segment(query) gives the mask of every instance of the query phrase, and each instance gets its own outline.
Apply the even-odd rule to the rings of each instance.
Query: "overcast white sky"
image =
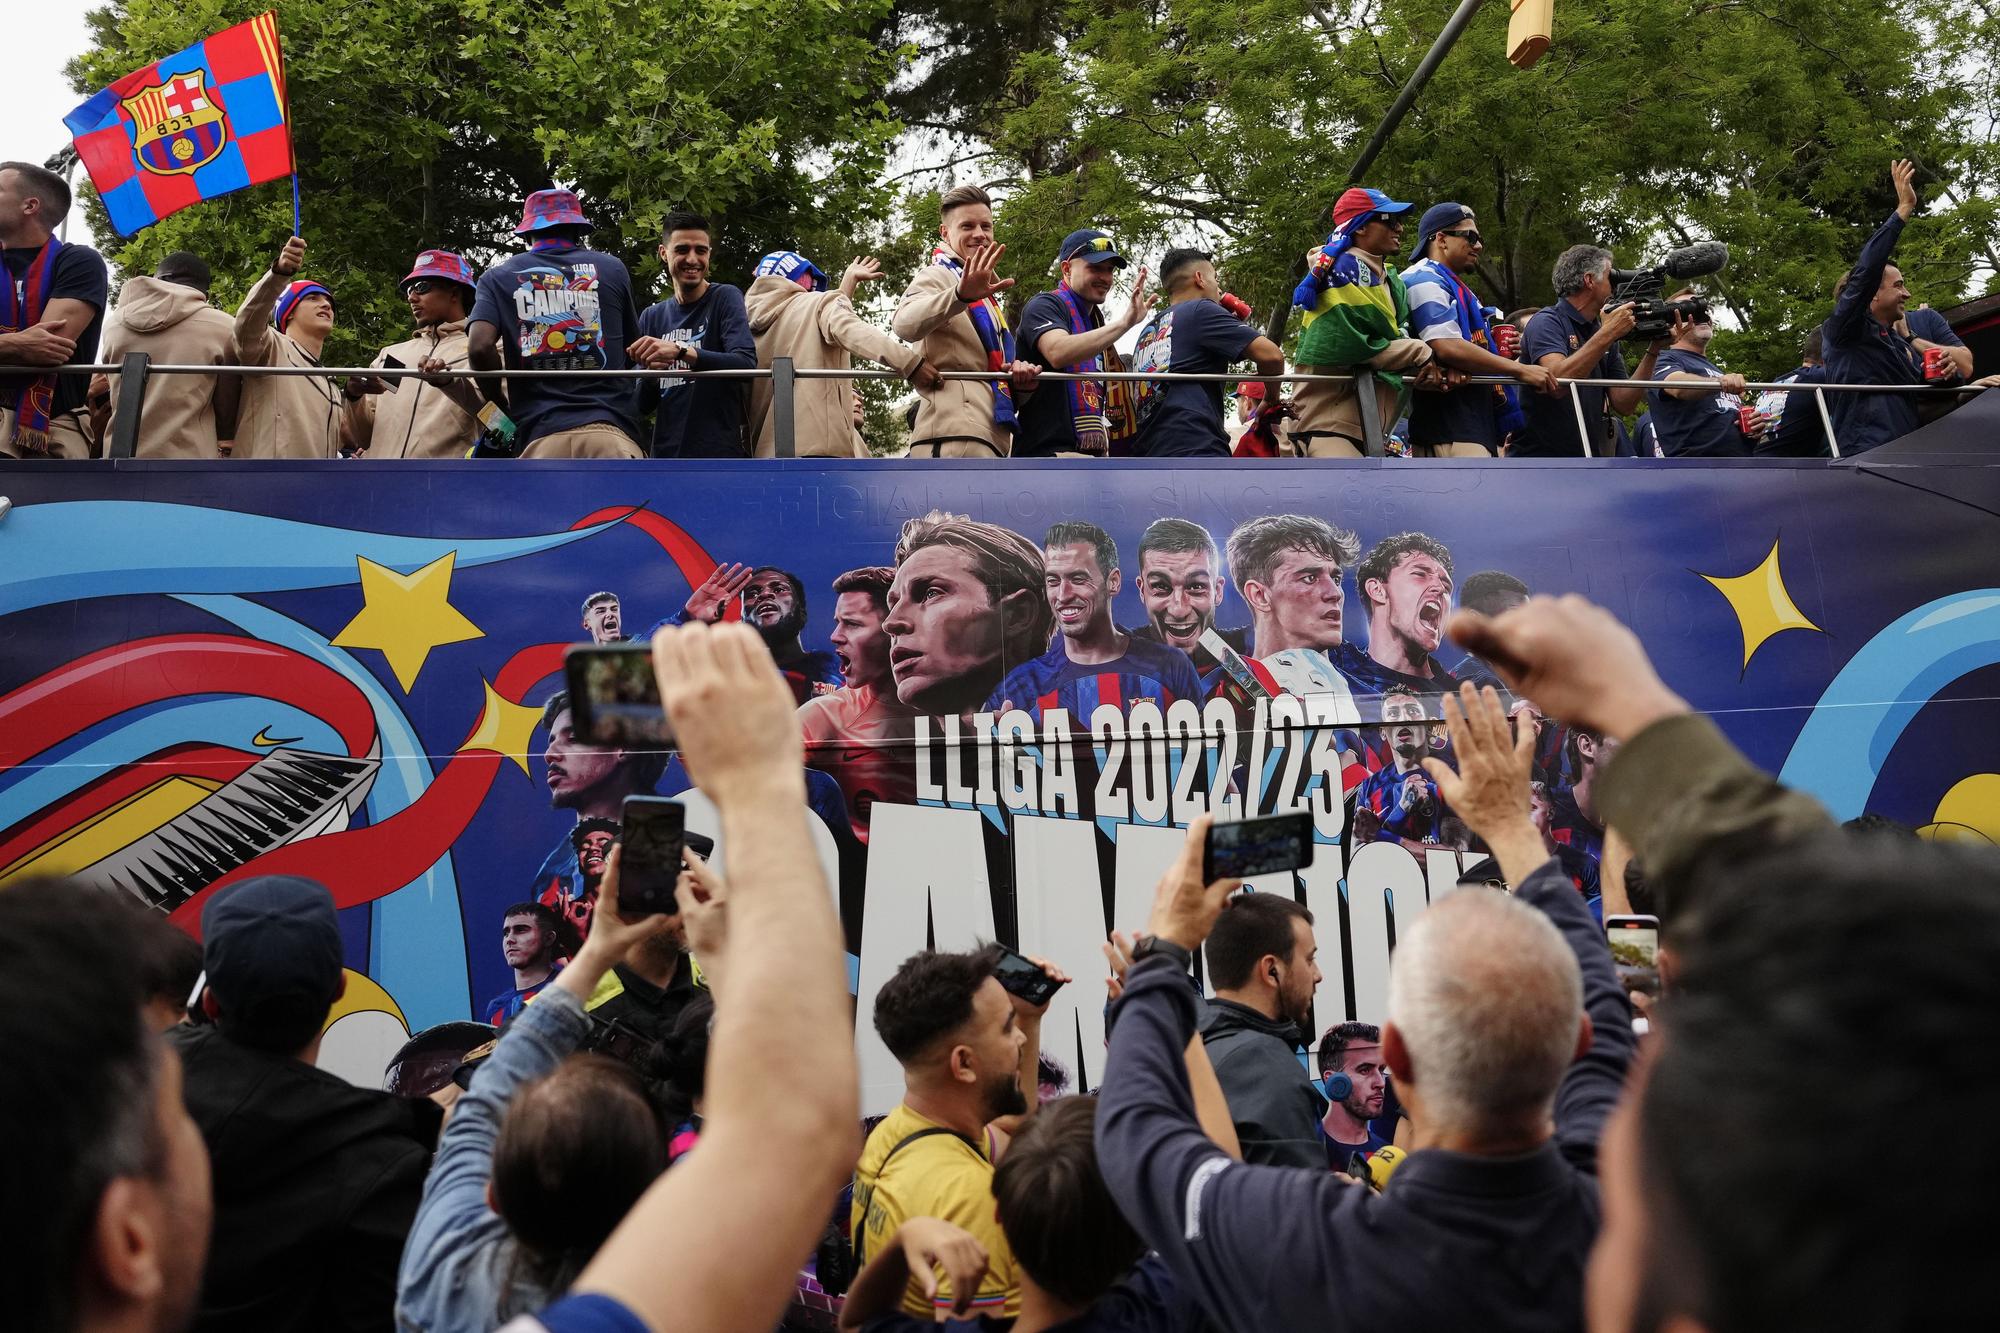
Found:
[[[70,137],[62,118],[84,99],[69,88],[61,69],[87,46],[86,12],[96,5],[90,0],[9,0],[5,26],[8,47],[26,57],[12,61],[8,76],[0,80],[0,158],[39,162],[67,145]],[[71,214],[70,239],[91,242],[88,227],[80,209]]]

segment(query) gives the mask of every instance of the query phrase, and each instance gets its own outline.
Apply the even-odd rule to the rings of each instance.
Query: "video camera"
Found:
[[[1634,306],[1635,324],[1627,339],[1652,341],[1668,334],[1676,318],[1703,318],[1709,313],[1705,303],[1698,300],[1669,301],[1664,298],[1668,278],[1683,281],[1720,272],[1728,262],[1728,248],[1722,243],[1707,240],[1671,251],[1657,267],[1635,270],[1613,268],[1609,277],[1614,293],[1605,308],[1607,312],[1628,304]]]

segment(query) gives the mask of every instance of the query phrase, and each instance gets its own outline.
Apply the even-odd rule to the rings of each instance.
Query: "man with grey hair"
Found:
[[[1257,516],[1236,527],[1227,541],[1227,564],[1252,615],[1252,656],[1265,659],[1283,650],[1298,648],[1330,651],[1341,646],[1344,592],[1341,572],[1360,555],[1358,537],[1317,518],[1295,514]]]
[[[1612,252],[1592,245],[1576,245],[1562,252],[1553,268],[1552,281],[1558,301],[1536,313],[1526,325],[1521,359],[1551,371],[1559,380],[1651,380],[1657,356],[1669,343],[1665,337],[1651,343],[1635,371],[1628,368],[1620,346],[1636,325],[1630,304],[1604,311],[1611,296]],[[1608,389],[1578,388],[1585,434],[1579,434],[1577,405],[1568,391],[1555,396],[1533,395],[1525,400],[1526,426],[1514,435],[1509,451],[1511,457],[1609,456],[1622,450],[1615,418],[1637,412],[1645,391],[1638,387]]]
[[[1183,971],[1214,925],[1237,882],[1203,883],[1201,868],[1208,818],[1197,820],[1179,859],[1163,879],[1117,1005],[1097,1120],[1099,1165],[1123,1213],[1202,1306],[1241,1328],[1581,1330],[1585,1263],[1601,1217],[1595,1158],[1600,1129],[1619,1096],[1635,1047],[1628,1006],[1601,934],[1527,816],[1533,732],[1513,738],[1496,692],[1465,687],[1445,705],[1460,768],[1427,761],[1448,802],[1491,846],[1512,896],[1469,888],[1437,901],[1400,940],[1392,962],[1383,1055],[1414,1124],[1415,1144],[1384,1194],[1343,1183],[1332,1174],[1236,1163],[1200,1133],[1182,1057],[1198,1008]]]

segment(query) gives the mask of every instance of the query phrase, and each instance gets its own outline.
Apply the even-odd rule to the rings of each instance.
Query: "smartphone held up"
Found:
[[[575,645],[566,650],[564,660],[575,739],[586,745],[626,748],[671,747],[674,738],[662,706],[649,643],[642,642],[601,645]]]

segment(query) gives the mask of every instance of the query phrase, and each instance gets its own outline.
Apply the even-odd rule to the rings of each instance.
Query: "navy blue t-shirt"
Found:
[[[1677,398],[1663,390],[1648,390],[1649,416],[1653,422],[1662,454],[1667,457],[1743,457],[1750,453],[1739,420],[1740,397],[1716,390],[1692,399]],[[1700,354],[1671,347],[1658,353],[1653,380],[1664,381],[1676,372],[1711,378],[1720,377],[1720,369]]]
[[[1808,391],[1786,391],[1779,400],[1778,423],[1760,439],[1754,451],[1759,455],[1789,457],[1829,457],[1831,452],[1827,440],[1825,425],[1817,401]],[[1828,383],[1825,366],[1803,366],[1788,375],[1779,377],[1776,382],[1807,386]]]
[[[1207,298],[1196,298],[1173,305],[1152,318],[1143,329],[1134,352],[1133,369],[1146,372],[1221,373],[1243,357],[1260,332]],[[1229,457],[1231,452],[1223,414],[1223,382],[1157,384],[1145,390],[1139,404],[1138,454],[1148,457]]]
[[[742,430],[748,380],[734,379],[668,379],[657,382],[658,401],[651,450],[654,457],[727,458],[748,456]],[[699,299],[684,306],[672,295],[647,308],[638,318],[639,333],[700,348],[696,370],[756,369],[757,353],[741,290],[727,284],[711,284]]]
[[[96,250],[81,244],[65,244],[56,255],[45,305],[59,299],[75,299],[91,306],[94,313],[77,341],[69,364],[87,365],[95,362],[108,294],[108,275],[105,261]],[[51,403],[51,416],[60,416],[84,406],[87,396],[88,374],[57,374]],[[6,248],[3,256],[8,280],[15,284],[17,298],[22,278],[39,254],[42,247]],[[39,367],[23,373],[0,374],[0,398],[10,404],[26,379],[44,373]]]
[[[1964,347],[1964,343],[1941,313],[1928,307],[1924,307],[1907,311],[1905,318],[1911,337],[1942,346],[1953,347]]]
[[[626,348],[638,320],[628,269],[613,255],[573,246],[537,250],[510,257],[486,271],[479,280],[470,323],[489,322],[500,330],[504,359],[510,368],[578,371],[627,369]],[[593,424],[612,424],[638,441],[637,384],[630,379],[600,379],[581,372],[573,376],[516,379],[508,381],[508,413],[516,423],[524,445],[542,437]]]
[[[1053,457],[1057,451],[1076,452],[1078,447],[1069,381],[1050,381],[1041,385],[1017,409],[1017,422],[1011,457]],[[1069,309],[1057,291],[1036,294],[1024,307],[1016,339],[1019,358],[1050,370],[1067,371],[1070,366],[1055,366],[1040,350],[1040,338],[1051,331],[1071,333]],[[1101,310],[1091,310],[1092,328],[1103,325]]]
[[[1509,454],[1515,457],[1577,457],[1590,453],[1602,457],[1617,452],[1617,433],[1605,425],[1607,389],[1584,387],[1578,388],[1586,427],[1591,433],[1591,448],[1585,449],[1578,433],[1576,407],[1566,385],[1560,395],[1522,394],[1522,404],[1527,418],[1525,427],[1516,433]],[[1550,353],[1566,357],[1580,349],[1599,328],[1600,320],[1584,317],[1568,299],[1561,299],[1532,316],[1523,335],[1522,361],[1537,366]],[[1630,377],[1621,348],[1613,343],[1590,372],[1592,378],[1623,379]]]

